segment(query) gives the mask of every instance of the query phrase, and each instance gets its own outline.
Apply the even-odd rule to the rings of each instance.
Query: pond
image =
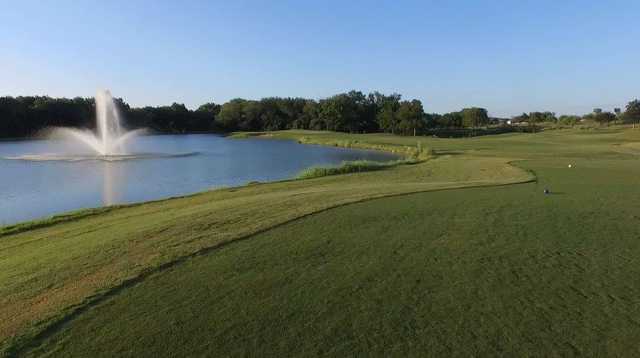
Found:
[[[344,161],[365,159],[379,161],[398,159],[395,155],[381,152],[299,144],[293,141],[251,138],[247,139],[232,139],[210,134],[192,134],[188,135],[154,135],[138,137],[127,146],[130,153],[145,153],[137,157],[114,161],[96,160],[87,154],[86,158],[77,154],[80,149],[65,141],[45,140],[0,141],[0,226],[40,218],[78,209],[153,200],[193,193],[213,188],[243,185],[253,181],[265,182],[291,178],[307,167],[318,165],[337,165]],[[73,152],[75,156],[66,158],[61,154],[57,160],[50,161],[19,159],[15,157],[34,159],[43,154]]]

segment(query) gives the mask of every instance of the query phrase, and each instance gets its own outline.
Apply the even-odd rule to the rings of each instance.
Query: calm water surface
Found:
[[[336,165],[346,160],[364,159],[381,161],[395,159],[395,155],[379,152],[304,145],[291,141],[260,139],[235,140],[213,135],[167,135],[138,137],[128,148],[130,152],[143,153],[164,153],[169,154],[196,153],[186,157],[164,157],[108,162],[97,160],[71,161],[34,161],[5,159],[11,157],[52,153],[90,153],[69,143],[49,140],[0,141],[0,226],[45,217],[71,210],[158,199],[197,192],[216,187],[242,185],[252,181],[270,181],[291,178],[305,168],[315,165]]]

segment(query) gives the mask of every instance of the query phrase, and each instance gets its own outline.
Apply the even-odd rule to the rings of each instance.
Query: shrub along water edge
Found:
[[[296,179],[308,179],[334,175],[381,170],[400,165],[405,165],[416,164],[422,161],[419,160],[410,158],[384,162],[379,162],[366,160],[344,161],[340,166],[326,167],[312,167],[305,169],[297,175]]]
[[[303,137],[297,141],[303,144],[317,144],[334,146],[338,147],[380,150],[403,155],[406,158],[391,161],[379,162],[366,160],[344,161],[340,166],[322,167],[311,167],[304,170],[295,177],[298,179],[308,179],[327,176],[381,170],[400,165],[407,165],[416,164],[428,160],[434,156],[434,151],[428,148],[424,148],[419,141],[416,146],[400,146],[363,143],[355,140],[317,141],[310,140],[308,137]]]
[[[428,148],[422,146],[421,142],[416,142],[416,146],[373,143],[349,139],[340,139],[330,140],[313,138],[306,136],[304,136],[296,140],[302,144],[312,144],[332,146],[338,147],[384,151],[400,155],[419,161],[427,160],[434,155],[434,151]]]

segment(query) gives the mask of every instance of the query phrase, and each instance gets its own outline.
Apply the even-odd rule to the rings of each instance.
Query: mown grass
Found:
[[[527,159],[555,157],[582,157],[586,155],[611,156],[617,155],[619,146],[637,143],[640,138],[640,129],[629,129],[625,127],[604,127],[587,130],[575,129],[561,129],[532,134],[514,133],[468,138],[453,139],[425,137],[401,137],[388,134],[354,134],[331,132],[313,132],[296,130],[265,133],[267,134],[252,133],[253,136],[265,135],[271,138],[296,140],[302,143],[339,146],[342,144],[359,142],[362,149],[383,149],[400,154],[419,144],[428,157],[434,153],[441,155],[445,154],[483,156],[506,157]]]
[[[434,192],[374,200],[333,209],[301,219],[191,260],[155,275],[92,308],[43,342],[32,354],[60,356],[336,356],[639,356],[640,276],[640,217],[637,212],[640,196],[636,189],[640,168],[637,160],[622,157],[615,159],[574,158],[571,170],[563,158],[530,161],[519,164],[538,173],[539,183]],[[552,188],[553,195],[543,195],[544,187]]]
[[[478,346],[479,355],[487,349],[536,343],[522,341],[535,327],[551,335],[541,323],[526,331],[517,327],[516,318],[555,322],[554,313],[566,321],[567,330],[580,329],[580,320],[560,305],[538,311],[506,311],[505,321],[497,319],[501,306],[485,315],[471,315],[495,334],[472,331],[476,339],[448,334],[462,331],[465,325],[452,325],[436,314],[428,331],[422,318],[434,313],[425,308],[447,303],[445,296],[460,306],[453,319],[467,324],[463,309],[482,311],[482,306],[501,299],[491,295],[491,301],[473,300],[477,293],[497,289],[502,275],[495,276],[494,286],[483,286],[483,270],[507,273],[520,267],[518,252],[537,247],[554,252],[582,248],[572,235],[587,235],[584,244],[592,250],[590,260],[600,260],[599,252],[632,251],[633,224],[626,231],[613,217],[615,212],[632,224],[631,208],[637,202],[629,182],[637,162],[638,131],[611,129],[593,131],[559,130],[537,134],[512,134],[457,140],[297,131],[270,133],[271,137],[306,141],[315,144],[356,143],[363,148],[386,148],[409,153],[425,147],[439,156],[415,165],[401,165],[379,171],[257,185],[220,190],[187,197],[114,209],[99,214],[43,226],[23,224],[20,230],[0,237],[0,348],[6,353],[21,354],[44,343],[45,349],[60,353],[100,349],[103,355],[137,354],[142,344],[162,355],[210,352],[246,354],[263,345],[267,353],[318,353],[351,354],[381,352],[382,342],[398,342],[398,352],[431,348],[436,352],[461,346]],[[524,185],[532,194],[505,195],[501,189],[472,190],[459,195],[449,192],[382,200],[370,208],[388,213],[389,217],[359,216],[360,207],[346,206],[336,211],[349,213],[343,221],[312,223],[313,216],[266,233],[268,229],[329,208],[381,197],[435,190],[531,182],[532,174],[508,164],[514,160],[537,173],[542,185],[552,184],[557,195],[543,196],[539,185]],[[506,280],[503,292],[506,303],[528,303],[536,307],[554,297],[541,295],[527,301],[521,294],[542,288],[544,281],[557,285],[581,276],[563,276],[563,270],[544,271],[560,262],[540,260],[526,269],[540,273],[540,282]],[[416,286],[417,301],[401,299],[395,304],[383,292],[404,292],[414,286],[393,274],[423,265],[415,274],[421,281],[433,271],[445,277],[448,257],[460,257],[457,274],[449,281],[431,281],[425,286]],[[633,261],[617,267],[608,255],[599,266],[588,266],[596,279],[583,278],[586,284],[603,285],[608,281],[634,293],[637,287],[631,276],[611,277],[622,269],[635,273]],[[174,262],[185,262],[170,270],[177,272],[200,260],[208,262],[199,272],[209,281],[185,275],[183,284],[144,286],[156,281],[150,278],[131,288],[126,283],[148,273],[159,278],[170,274],[158,269]],[[552,348],[542,345],[535,355],[551,355],[573,345],[587,352],[594,347],[569,340],[570,335],[551,324],[557,337]],[[416,250],[416,257],[402,265],[404,255],[385,262],[380,255],[385,241],[402,252],[423,241],[432,243]],[[304,256],[297,260],[288,260],[291,250],[308,253],[321,266],[335,261],[337,271],[305,271]],[[615,312],[634,312],[634,303],[624,301],[603,306],[613,323],[623,319]],[[612,352],[621,352],[635,332],[623,322],[618,322],[624,334],[611,341]],[[264,251],[271,264],[234,271],[239,263],[256,264],[254,256]],[[132,294],[128,310],[119,316],[95,315],[112,306],[118,313],[127,294]],[[322,240],[354,246],[341,246],[342,254],[317,251]],[[402,341],[390,329],[404,323],[417,330]],[[579,185],[581,194],[564,195],[553,181]],[[595,308],[568,295],[567,308],[576,303],[579,315]],[[602,218],[592,236],[583,232],[589,222]],[[86,328],[95,332],[82,342],[77,341],[77,333]],[[236,248],[241,247],[230,262],[218,255]],[[609,329],[601,310],[593,324]],[[413,303],[422,308],[418,317],[404,310]],[[295,331],[304,350],[294,351],[292,346]],[[606,339],[587,326],[585,337]],[[603,290],[602,294],[625,297],[622,290]],[[499,327],[511,327],[519,336],[508,335]],[[365,321],[383,326],[389,324],[388,330],[365,325]],[[104,345],[119,335],[122,344]],[[91,321],[115,331],[106,334]],[[438,329],[447,347],[437,345]],[[311,337],[305,327],[313,328],[319,339]],[[213,290],[199,292],[195,282]],[[453,292],[469,299],[453,301]],[[466,256],[461,254],[477,251],[485,256]],[[274,246],[273,251],[263,248],[261,241]],[[300,236],[292,229],[305,224]],[[349,287],[365,289],[349,295]],[[216,332],[202,327],[205,319]],[[269,278],[286,273],[284,281]],[[368,279],[381,284],[367,288]],[[567,171],[567,163],[573,163],[576,171]],[[577,287],[577,293],[597,286]],[[181,296],[181,290],[191,293],[191,299]],[[389,311],[370,308],[378,303]],[[599,195],[600,186],[613,183]],[[547,227],[561,230],[556,237]],[[173,304],[160,309],[161,300]],[[208,254],[182,261],[196,253]],[[125,325],[135,332],[125,336]],[[126,288],[109,297],[116,287]],[[358,255],[357,246],[369,249]],[[591,174],[598,174],[597,180],[587,180]],[[460,198],[446,204],[450,195]],[[276,233],[272,240],[258,239]],[[456,240],[447,241],[449,230]],[[489,266],[477,266],[482,258]],[[280,341],[270,335],[282,333]],[[561,201],[572,205],[556,207]],[[356,327],[364,333],[355,336]],[[139,300],[142,291],[147,300]]]

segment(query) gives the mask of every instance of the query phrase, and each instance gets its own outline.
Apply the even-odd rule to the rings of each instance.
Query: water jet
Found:
[[[106,158],[128,154],[126,150],[126,142],[145,131],[144,129],[139,129],[131,131],[125,131],[123,128],[120,114],[111,94],[109,90],[99,90],[96,95],[95,99],[96,113],[96,134],[89,130],[58,127],[52,128],[49,136],[75,140],[87,146],[97,154]]]

